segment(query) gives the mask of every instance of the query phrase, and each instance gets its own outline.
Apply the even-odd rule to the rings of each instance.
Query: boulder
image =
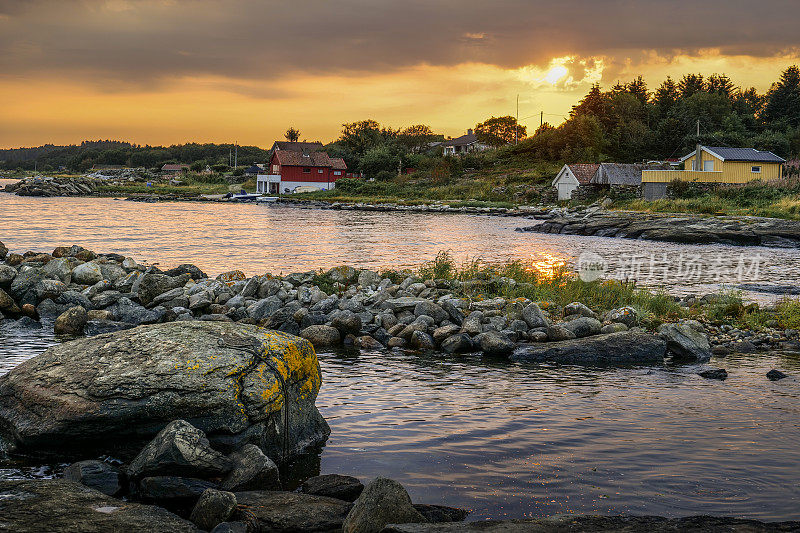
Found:
[[[236,509],[237,501],[234,493],[212,489],[207,489],[202,494],[192,511],[189,520],[203,530],[210,531],[219,524],[228,520],[233,514]]]
[[[348,334],[357,334],[361,331],[362,323],[360,317],[353,312],[348,310],[347,310],[337,312],[331,321],[331,326],[339,331],[342,337],[346,336]]]
[[[64,470],[64,479],[76,482],[88,487],[99,491],[109,496],[115,496],[122,492],[124,484],[124,479],[122,474],[119,469],[103,461],[93,460],[86,460],[72,464]]]
[[[59,280],[51,279],[43,279],[37,283],[34,289],[35,291],[37,300],[40,301],[47,299],[55,300],[67,290],[67,286]]]
[[[417,303],[414,309],[414,313],[417,317],[424,315],[432,317],[437,325],[438,324],[449,318],[449,314],[439,305],[431,301],[425,300],[424,301]]]
[[[414,330],[411,335],[409,342],[412,347],[417,350],[431,350],[435,349],[435,344],[433,338],[428,333],[418,330]]]
[[[711,356],[711,351],[707,336],[687,323],[681,323],[677,324],[663,324],[658,331],[659,337],[663,339],[667,345],[667,350],[672,354],[675,359],[688,361],[705,362],[709,360]]]
[[[169,509],[191,509],[204,491],[210,488],[217,488],[217,484],[212,482],[195,478],[188,478],[173,476],[144,477],[138,484],[138,497],[143,501],[155,503]]]
[[[504,357],[508,356],[514,351],[515,345],[507,336],[499,332],[493,331],[487,331],[476,338],[480,345],[481,349],[486,355],[491,356]]]
[[[168,291],[178,287],[182,287],[191,279],[191,275],[187,273],[174,277],[164,274],[149,272],[141,277],[138,282],[138,298],[140,303],[145,306],[149,304],[158,296]]]
[[[4,260],[8,253],[8,249],[0,240],[0,260]]]
[[[257,523],[258,531],[268,531],[274,533],[318,532],[340,530],[352,504],[338,499],[301,493],[269,491],[249,491],[235,493],[238,504],[247,509]]]
[[[397,482],[388,478],[378,477],[366,486],[348,514],[342,526],[343,533],[379,533],[387,524],[424,523],[428,521],[414,508],[407,491]]]
[[[231,467],[230,471],[220,485],[223,490],[233,492],[255,490],[279,490],[281,486],[278,468],[276,464],[262,452],[260,448],[252,444],[247,444],[229,456]]]
[[[575,333],[568,329],[563,326],[563,324],[557,324],[551,326],[547,328],[547,339],[550,341],[564,341],[574,339],[577,337]]]
[[[12,448],[31,451],[76,448],[85,454],[89,448],[107,451],[110,445],[137,452],[144,439],[151,439],[171,421],[182,418],[204,432],[216,448],[227,452],[250,442],[260,446],[268,457],[282,457],[284,448],[290,457],[325,441],[330,431],[314,404],[321,382],[319,363],[311,344],[297,337],[244,324],[190,321],[154,325],[65,342],[25,361],[0,378],[0,439],[6,439]],[[284,403],[289,404],[288,433],[285,429]],[[235,346],[253,346],[253,351]]]
[[[121,297],[112,305],[106,309],[112,314],[117,321],[124,322],[135,325],[152,324],[160,322],[164,315],[163,310],[149,310],[126,297]]]
[[[635,308],[628,306],[615,309],[608,312],[605,317],[608,322],[615,323],[619,323],[623,324],[629,328],[635,327],[638,323],[639,318],[638,313]]]
[[[20,306],[28,303],[36,305],[38,302],[35,289],[38,283],[44,279],[48,279],[49,275],[45,273],[42,268],[30,267],[22,267],[9,286],[8,293]]]
[[[339,345],[341,341],[341,336],[338,330],[333,327],[325,325],[312,325],[303,329],[300,333],[301,337],[308,340],[315,348],[319,348],[335,346]]]
[[[554,362],[564,364],[606,365],[646,365],[663,363],[666,350],[666,342],[653,335],[639,331],[631,330],[624,332],[600,335],[579,339],[524,345],[517,348],[510,358],[515,361],[526,362]]]
[[[46,273],[66,284],[70,283],[72,279],[71,275],[73,266],[77,262],[75,259],[67,258],[58,258],[50,261],[41,269]]]
[[[333,282],[337,282],[345,284],[350,284],[358,279],[359,273],[356,269],[350,266],[343,265],[330,269],[327,274]]]
[[[570,331],[578,338],[599,334],[603,325],[597,320],[597,319],[585,316],[579,316],[579,317],[561,324],[562,327]]]
[[[124,502],[74,482],[60,479],[44,480],[0,480],[0,527],[4,530],[19,533],[62,532],[79,531],[83,533],[106,533],[114,531],[144,531],[158,533],[198,532],[196,526],[162,508],[130,502]]]
[[[54,323],[54,330],[55,334],[64,335],[72,335],[74,336],[81,335],[88,320],[88,315],[86,310],[80,306],[74,306],[69,309],[57,317]]]
[[[234,522],[224,522],[217,525],[210,533],[252,533],[249,528],[247,523],[242,521],[236,521]]]
[[[600,333],[604,334],[611,333],[626,331],[630,328],[622,323],[615,322],[610,324],[605,325],[600,329]]]
[[[785,378],[788,377],[785,373],[776,369],[772,369],[766,373],[766,377],[771,381],[777,381]]]
[[[232,467],[231,461],[222,454],[212,448],[205,434],[184,420],[175,420],[162,429],[151,442],[146,445],[130,464],[127,471],[128,476],[133,479],[154,476],[171,475],[204,478],[219,476],[229,471]]]
[[[350,502],[354,502],[359,496],[365,487],[357,478],[350,476],[335,474],[328,474],[313,477],[306,480],[302,485],[301,489],[303,493],[320,496],[324,496]]]
[[[596,314],[588,307],[584,304],[580,302],[572,302],[564,307],[564,317],[575,316],[581,316],[585,317],[596,318]]]
[[[461,522],[469,515],[470,511],[466,509],[457,508],[439,505],[419,504],[414,504],[414,508],[424,516],[429,523],[437,523]]]
[[[8,288],[13,280],[17,274],[17,270],[11,266],[0,264],[0,287]]]
[[[465,333],[459,333],[449,337],[442,342],[440,348],[447,353],[467,353],[474,350],[474,345],[470,336]]]
[[[0,290],[0,311],[5,311],[11,314],[17,314],[21,311],[12,297],[5,292],[1,287]]]
[[[93,285],[103,279],[102,271],[99,265],[94,262],[89,262],[78,265],[71,271],[71,278],[72,282],[82,285]]]
[[[182,264],[177,267],[165,271],[164,274],[171,277],[177,277],[187,273],[190,277],[190,278],[196,281],[207,278],[208,277],[203,271],[193,264]]]
[[[530,328],[547,327],[547,322],[541,310],[537,304],[532,303],[523,308],[522,313],[522,317]]]

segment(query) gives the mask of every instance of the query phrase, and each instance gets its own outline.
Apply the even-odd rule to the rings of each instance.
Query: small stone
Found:
[[[57,317],[54,323],[54,333],[60,335],[72,335],[74,336],[81,335],[88,320],[88,315],[86,310],[80,306],[76,306],[69,309]]]
[[[585,316],[580,316],[561,324],[562,327],[574,333],[576,337],[581,338],[599,334],[602,328],[602,324],[597,319]]]
[[[315,348],[321,348],[335,346],[339,345],[341,341],[340,331],[333,327],[325,325],[312,325],[305,328],[300,332],[300,336],[311,342]]]
[[[547,337],[549,341],[561,341],[575,339],[577,336],[571,330],[567,329],[561,325],[552,325],[547,330]]]
[[[480,335],[477,338],[481,348],[486,355],[497,357],[504,357],[510,355],[513,351],[516,345],[509,338],[501,333],[494,331],[488,331]]]
[[[87,460],[71,464],[64,472],[64,478],[68,480],[80,483],[85,486],[92,488],[110,496],[115,496],[121,492],[123,488],[122,474],[117,468],[103,461],[91,460]]]
[[[585,317],[596,318],[596,314],[589,308],[584,304],[580,302],[573,302],[564,306],[564,316],[566,317],[570,316],[577,315]]]
[[[421,351],[426,350],[432,350],[435,348],[435,344],[433,338],[428,334],[423,331],[416,330],[411,334],[410,341],[410,345],[414,348]]]
[[[343,533],[377,533],[389,524],[420,523],[427,523],[426,518],[415,509],[407,492],[398,482],[386,478],[378,477],[367,486],[356,501],[347,516],[342,527]]]
[[[783,373],[783,372],[776,369],[773,369],[768,372],[767,371],[766,377],[771,381],[777,381],[785,378],[788,377],[787,374]]]
[[[727,378],[728,374],[725,369],[712,369],[699,372],[698,375],[704,378],[708,379],[723,380],[723,381]]]

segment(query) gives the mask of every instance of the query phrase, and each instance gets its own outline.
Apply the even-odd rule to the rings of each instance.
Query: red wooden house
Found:
[[[334,188],[336,180],[346,176],[347,166],[342,158],[330,158],[326,152],[313,151],[274,150],[269,163],[269,173],[273,176],[280,176],[280,193],[291,193],[299,186],[310,186],[325,190]]]

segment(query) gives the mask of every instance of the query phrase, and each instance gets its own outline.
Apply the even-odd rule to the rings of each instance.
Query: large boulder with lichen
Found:
[[[0,447],[28,452],[65,451],[64,448],[135,451],[173,420],[182,419],[205,432],[214,447],[225,453],[251,442],[277,461],[324,442],[331,430],[316,408],[315,401],[321,382],[320,366],[311,343],[295,336],[248,325],[218,322],[177,322],[147,326],[75,340],[54,347],[21,364],[0,378]]]

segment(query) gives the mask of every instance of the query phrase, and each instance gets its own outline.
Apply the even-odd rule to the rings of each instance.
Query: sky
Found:
[[[520,120],[532,133],[542,118],[557,125],[594,82],[607,87],[642,75],[653,89],[668,75],[678,78],[687,72],[726,73],[738,85],[766,91],[784,68],[800,62],[800,0],[783,0],[367,0],[0,0],[0,148],[77,143],[85,139],[115,139],[150,145],[190,142],[230,142],[268,147],[290,126],[300,129],[302,139],[329,142],[337,137],[343,123],[369,118],[396,128],[422,123],[445,135],[457,136],[489,116],[515,115],[518,95]]]

